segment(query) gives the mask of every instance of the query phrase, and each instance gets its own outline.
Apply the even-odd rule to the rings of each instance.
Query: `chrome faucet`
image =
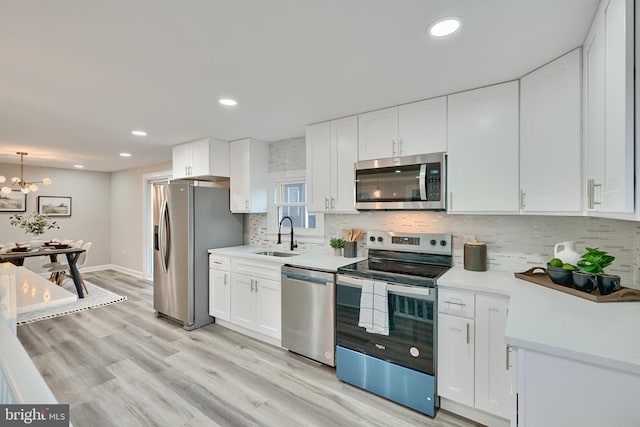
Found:
[[[293,222],[292,218],[288,216],[284,216],[279,223],[278,238],[277,244],[281,244],[281,230],[282,224],[285,219],[288,219],[290,223],[291,227],[291,231],[290,236],[291,236],[290,245],[290,250],[292,251],[296,248],[298,247],[297,243],[294,243],[294,229]]]

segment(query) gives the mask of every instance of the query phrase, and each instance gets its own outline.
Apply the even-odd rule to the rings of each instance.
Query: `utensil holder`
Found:
[[[343,256],[346,258],[353,258],[357,257],[357,242],[345,242],[344,245],[343,252]]]

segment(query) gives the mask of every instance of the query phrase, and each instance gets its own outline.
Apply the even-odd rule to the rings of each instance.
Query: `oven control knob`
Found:
[[[374,236],[370,236],[369,239],[372,243],[373,242],[375,241],[375,237]]]
[[[430,244],[433,246],[437,245],[436,244],[436,240],[435,239],[431,239],[433,240],[430,240]]]
[[[384,238],[383,240],[383,237],[379,236],[378,238],[377,236],[377,241],[379,242],[383,242]]]
[[[441,246],[446,246],[447,244],[448,243],[444,240],[441,240],[440,243]]]

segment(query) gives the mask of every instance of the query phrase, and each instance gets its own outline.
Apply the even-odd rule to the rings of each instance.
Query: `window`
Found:
[[[279,224],[283,217],[287,216],[292,219],[295,235],[303,237],[306,242],[317,241],[324,238],[324,213],[310,213],[307,209],[307,188],[305,170],[288,170],[290,171],[274,172],[270,173],[270,178],[272,193],[267,221],[268,221],[268,233],[274,235],[278,232]],[[282,227],[288,231],[289,221],[285,220]]]
[[[278,186],[276,203],[277,221],[278,225],[284,216],[289,216],[292,220],[294,228],[309,229],[315,229],[317,226],[317,221],[316,214],[312,214],[307,211],[306,204],[306,182],[292,182],[290,183],[280,183]],[[289,225],[286,221],[283,225]]]

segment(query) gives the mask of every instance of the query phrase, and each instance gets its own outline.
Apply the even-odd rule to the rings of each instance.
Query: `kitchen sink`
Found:
[[[286,252],[269,251],[266,251],[262,252],[257,252],[256,254],[269,256],[282,257],[290,257],[298,255],[300,255],[296,253]]]

